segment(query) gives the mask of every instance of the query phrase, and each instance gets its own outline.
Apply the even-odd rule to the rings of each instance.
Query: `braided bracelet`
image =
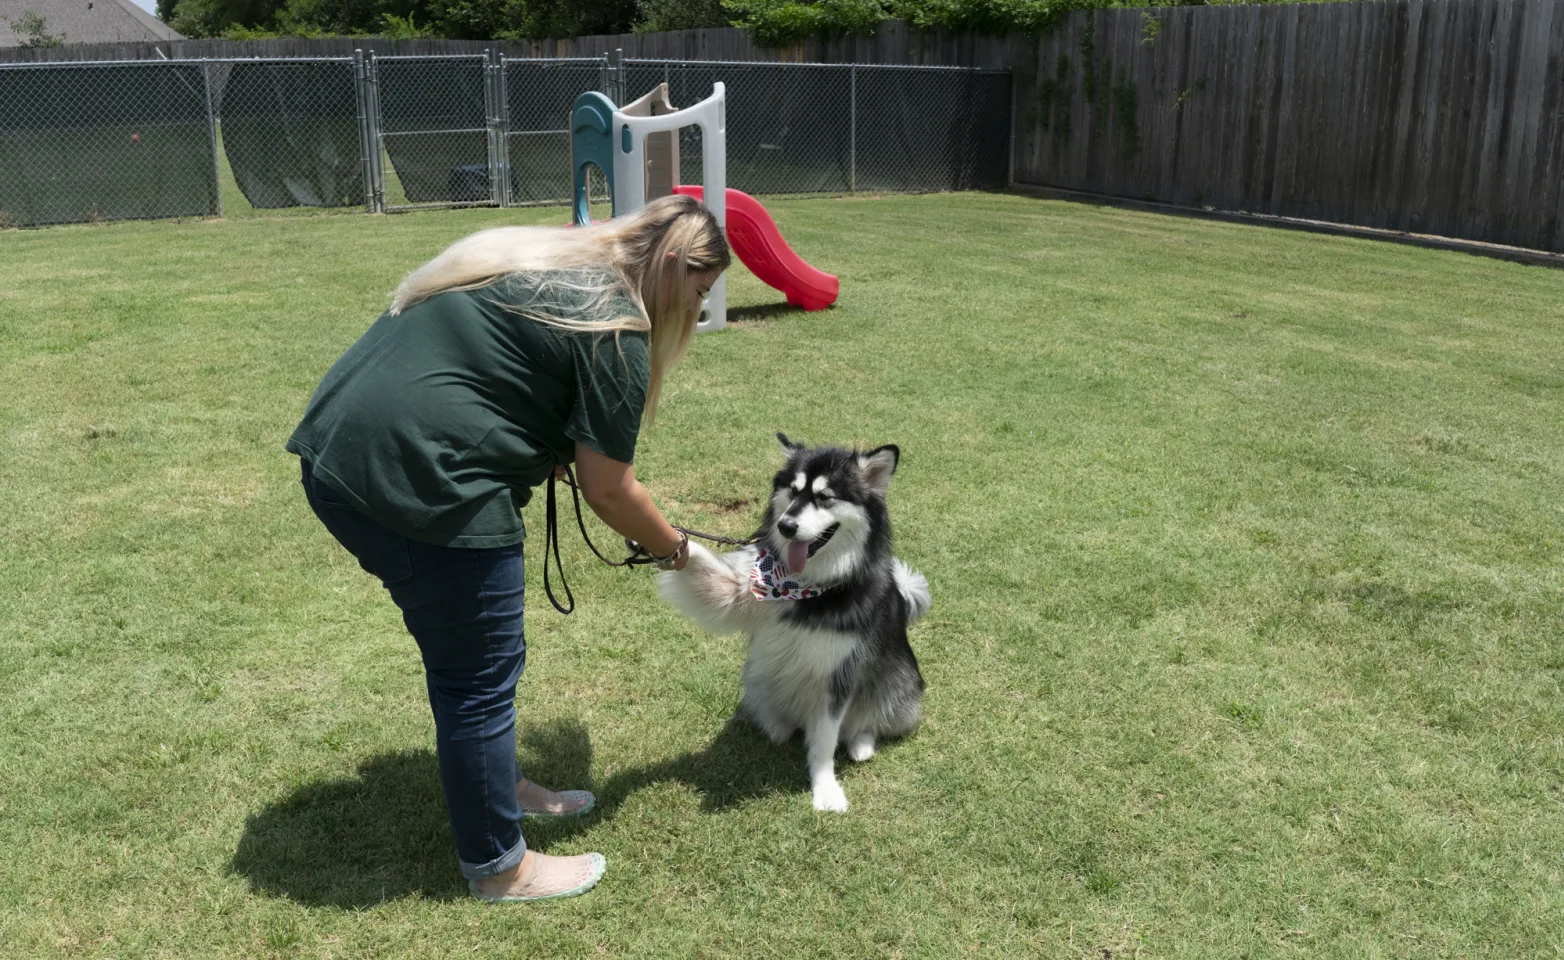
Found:
[[[681,531],[679,535],[679,542],[675,550],[665,557],[658,557],[648,552],[654,566],[661,570],[672,570],[674,565],[682,554],[687,550],[689,542],[687,535]]]

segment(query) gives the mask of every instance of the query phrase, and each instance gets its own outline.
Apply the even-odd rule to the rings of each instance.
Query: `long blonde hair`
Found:
[[[688,309],[682,293],[690,273],[727,269],[732,255],[722,230],[708,210],[693,198],[676,195],[653,201],[636,213],[584,227],[506,227],[480,231],[453,244],[435,258],[411,273],[397,289],[389,312],[393,314],[444,292],[480,289],[512,276],[525,281],[534,294],[525,305],[501,304],[533,320],[573,332],[647,332],[649,341],[650,377],[643,420],[654,420],[664,380],[688,351],[698,317]],[[633,301],[638,313],[602,320],[581,319],[604,316],[610,302],[623,296]],[[671,269],[658,268],[671,261]]]

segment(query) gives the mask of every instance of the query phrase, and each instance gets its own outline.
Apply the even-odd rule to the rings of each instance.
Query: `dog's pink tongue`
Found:
[[[808,557],[808,542],[800,541],[790,541],[787,546],[786,557],[786,566],[791,573],[798,573],[804,570]]]

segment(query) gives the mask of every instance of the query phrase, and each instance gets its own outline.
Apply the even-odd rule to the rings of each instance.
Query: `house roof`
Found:
[[[138,41],[162,41],[182,39],[180,35],[152,15],[128,0],[0,0],[0,47],[12,47],[20,45],[22,39],[11,28],[10,23],[29,11],[45,19],[45,31],[52,35],[64,34],[66,43],[100,43]]]

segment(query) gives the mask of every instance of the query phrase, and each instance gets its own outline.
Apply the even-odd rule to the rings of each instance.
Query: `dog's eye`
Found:
[[[836,498],[825,495],[819,495],[816,499],[819,506],[824,507],[829,506],[835,502],[836,502]]]

